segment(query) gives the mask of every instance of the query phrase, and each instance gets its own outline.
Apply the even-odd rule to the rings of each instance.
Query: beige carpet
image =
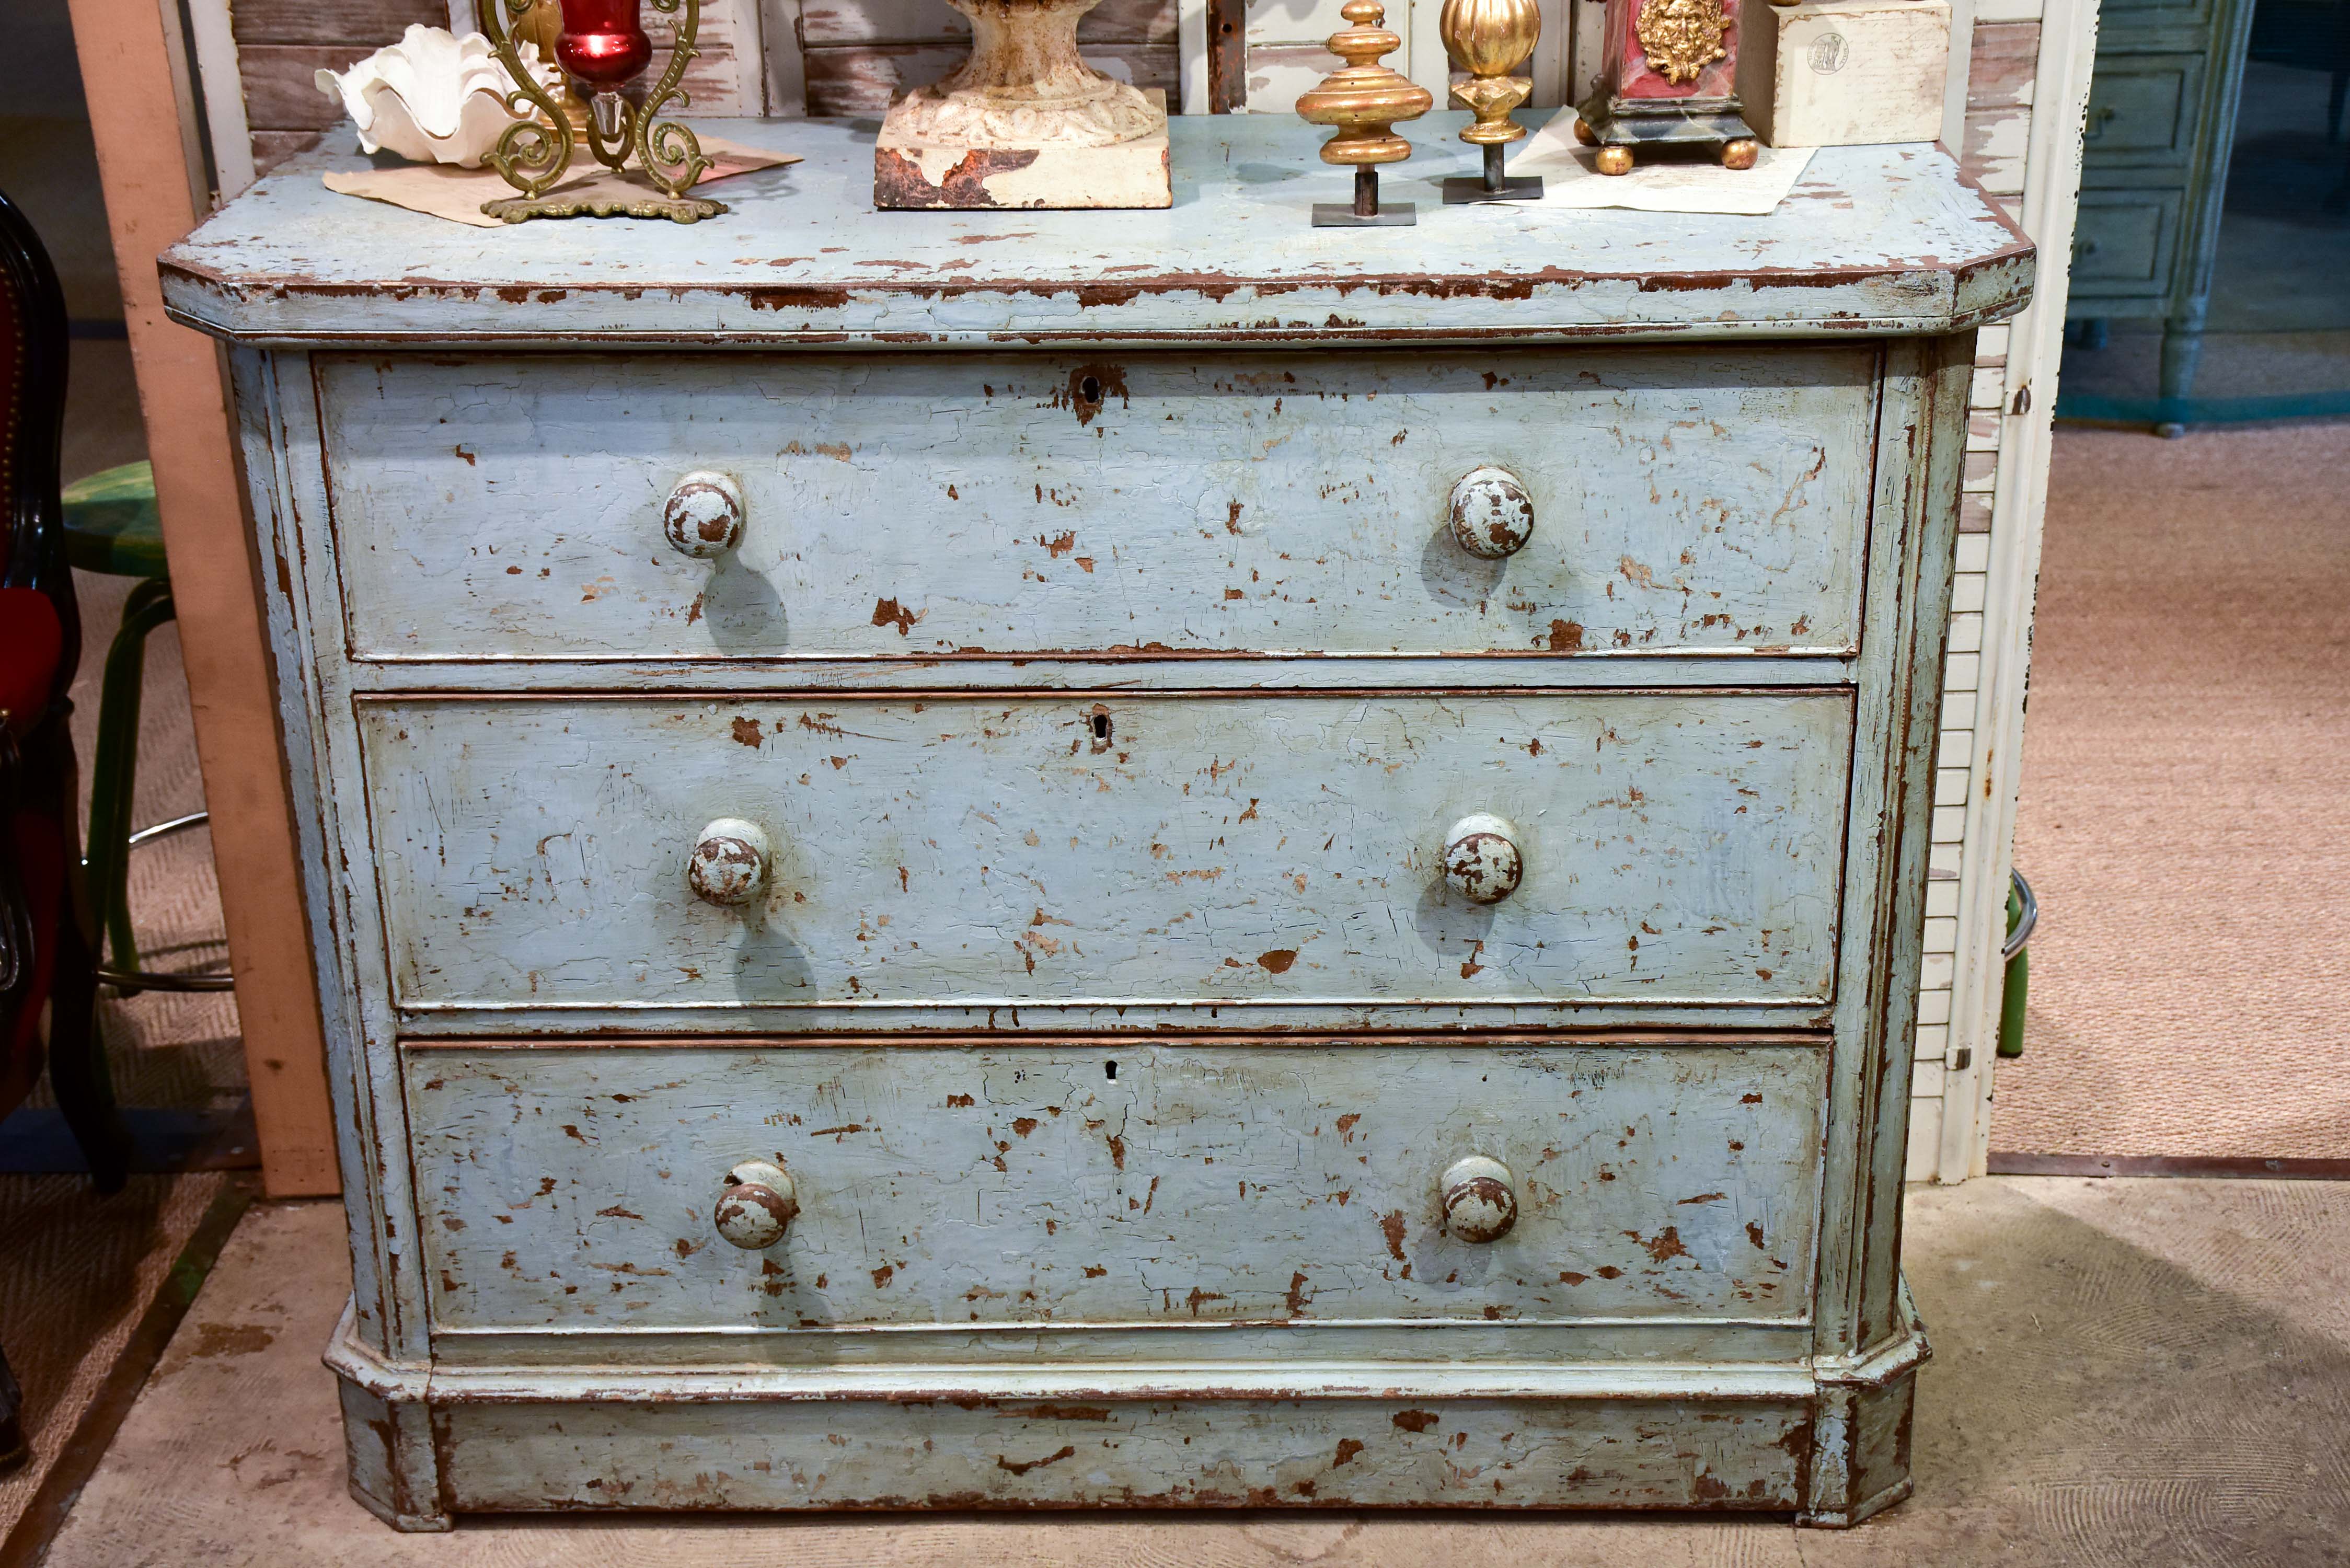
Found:
[[[0,1537],[4,1539],[52,1467],[191,1235],[230,1178],[216,1171],[174,1176],[133,1176],[124,1192],[99,1200],[82,1176],[0,1175],[0,1339],[22,1386],[32,1463],[0,1481]],[[234,997],[151,994],[100,1002],[99,1024],[122,1105],[215,1112],[243,1098],[245,1083]],[[208,836],[198,830],[140,851],[132,862],[130,898],[150,967],[197,969],[225,952]],[[142,825],[203,808],[190,709],[176,630],[167,628],[149,640],[135,822]],[[127,344],[99,340],[74,344],[64,476],[68,480],[144,455]],[[103,661],[130,580],[76,574],[86,637],[74,694],[76,742],[87,786]],[[53,1104],[45,1079],[28,1104]]]
[[[502,1518],[463,1521],[452,1534],[399,1536],[348,1499],[333,1379],[317,1362],[345,1291],[342,1214],[329,1203],[268,1206],[249,1212],[47,1559],[47,1568],[515,1568],[889,1563],[899,1568],[979,1563],[1212,1568],[1600,1565],[1615,1568],[2335,1568],[2350,1562],[2350,1185],[1995,1178],[1910,1194],[1908,1269],[1937,1348],[1920,1383],[1913,1500],[1854,1532],[1806,1532],[1778,1520],[1278,1511],[815,1517]]]
[[[2064,430],[2056,438],[2036,627],[2016,857],[2042,902],[2024,1059],[1999,1064],[1993,1149],[2043,1153],[2296,1158],[2350,1157],[2350,427],[2335,424],[2192,433],[2170,442],[2137,433]]]
[[[231,1176],[218,1171],[172,1176],[132,1176],[123,1191],[102,1200],[92,1196],[86,1177],[0,1175],[0,1340],[26,1395],[22,1413],[33,1458],[26,1468],[0,1480],[0,1539],[4,1539],[55,1461],[162,1282],[173,1261]]]

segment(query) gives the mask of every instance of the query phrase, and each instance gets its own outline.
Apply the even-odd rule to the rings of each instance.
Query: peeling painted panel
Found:
[[[892,658],[1048,650],[1576,653],[1849,649],[1857,643],[1876,408],[1874,345],[1844,345],[1760,354],[1673,350],[1324,356],[927,357],[322,358],[317,366],[333,506],[356,651],[361,657]],[[1486,464],[1515,474],[1534,504],[1532,542],[1507,560],[1472,556],[1448,533],[1448,497],[1458,480]],[[719,470],[741,484],[747,515],[740,546],[710,561],[664,547],[660,517],[671,488],[695,470]]]
[[[440,1412],[452,1507],[486,1510],[901,1508],[1086,1503],[1130,1506],[1334,1505],[1787,1509],[1801,1501],[1809,1416],[1802,1405],[1686,1401],[1607,1405],[1574,1400],[1449,1400],[1413,1405],[1394,1400],[1114,1402],[1058,1410],[1043,1402],[866,1401],[784,1407],[729,1405],[455,1405]]]
[[[1365,1324],[1398,1319],[1496,1325],[1599,1318],[1804,1323],[1808,1311],[1826,1055],[1815,1045],[1508,1047],[1414,1044],[1311,1047],[1069,1044],[1012,1048],[444,1048],[411,1054],[407,1072],[435,1330],[754,1328],[814,1334],[877,1326]],[[794,1182],[800,1210],[779,1243],[758,1251],[725,1244],[712,1221],[725,1172],[743,1159],[773,1160]],[[1499,1241],[1471,1244],[1445,1229],[1439,1179],[1451,1163],[1473,1153],[1508,1167],[1520,1217]],[[1193,1353],[1179,1341],[1133,1354],[1156,1362]],[[707,1354],[763,1359],[738,1337]]]
[[[1343,1024],[1344,1010],[1378,1005],[1817,1002],[1833,989],[1852,704],[1846,691],[1636,691],[1533,694],[948,695],[920,700],[826,694],[683,703],[674,699],[384,699],[360,704],[391,973],[400,1006],[496,1029],[502,1009],[704,1009],[756,1018],[797,1011],[806,1027],[850,1025],[868,1005],[1001,1009],[997,1027],[1055,1027],[1054,1007],[1111,1005],[1131,1025],[1201,1008],[1282,1007]],[[1440,859],[1448,828],[1473,812],[1495,813],[1521,829],[1522,886],[1499,904],[1475,904],[1448,888]],[[773,846],[763,896],[743,908],[716,908],[691,895],[686,869],[705,824],[747,818]]]
[[[1970,187],[1941,148],[1918,144],[1819,149],[1798,187],[1769,215],[1733,219],[1602,210],[1479,221],[1474,244],[1432,244],[1430,229],[1314,230],[1305,203],[1345,187],[1287,115],[1176,115],[1170,127],[1181,203],[1172,211],[952,213],[920,222],[876,222],[871,210],[872,131],[849,120],[726,121],[714,128],[733,139],[805,156],[788,171],[730,181],[730,213],[714,225],[570,224],[531,234],[439,223],[324,189],[321,170],[365,166],[357,156],[317,154],[276,172],[163,256],[164,298],[181,318],[222,334],[341,346],[377,342],[442,349],[468,336],[506,347],[721,343],[832,348],[967,344],[1033,350],[1065,343],[1250,341],[1393,347],[1399,338],[1449,344],[1685,336],[1855,341],[1875,335],[1959,332],[2019,309],[2033,275],[2032,243]],[[1414,142],[1414,182],[1475,171],[1477,151],[1439,130],[1439,114]],[[1138,74],[1171,47],[1118,45]]]
[[[357,1300],[333,1346],[361,1495],[403,1529],[467,1508],[1299,1503],[1785,1508],[1846,1523],[1901,1494],[1918,1325],[1898,1304],[1898,1187],[1920,972],[1947,1016],[1948,954],[1919,956],[1940,670],[1951,564],[1981,579],[1986,535],[1954,535],[1961,463],[1971,328],[2021,306],[2032,247],[1935,148],[1830,148],[1767,217],[1488,214],[1475,247],[1300,222],[1315,166],[1278,116],[1178,120],[1178,210],[871,220],[869,127],[743,123],[806,161],[741,182],[716,223],[465,230],[323,191],[324,153],[265,181],[165,259],[172,309],[243,344],[237,389],[270,597],[352,1191]],[[1451,487],[1479,466],[1507,467],[1535,525],[1466,531],[1496,558],[1450,556]],[[1443,1230],[1446,1175],[1489,1216],[1483,1244]],[[1465,169],[1473,153],[1440,135],[1418,143],[1415,180]],[[784,1231],[713,1226],[723,1189]]]

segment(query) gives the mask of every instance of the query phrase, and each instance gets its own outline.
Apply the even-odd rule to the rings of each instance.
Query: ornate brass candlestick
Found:
[[[510,223],[540,217],[623,216],[691,222],[727,212],[723,202],[686,194],[710,165],[691,129],[659,116],[671,103],[682,108],[691,100],[679,85],[687,64],[697,56],[699,0],[645,0],[664,16],[682,11],[667,67],[650,91],[635,99],[625,90],[646,69],[653,48],[639,20],[639,0],[560,0],[562,29],[555,41],[555,57],[589,107],[583,133],[592,155],[605,167],[620,172],[633,161],[661,195],[547,194],[569,168],[577,140],[566,107],[525,68],[516,47],[517,33],[534,8],[535,0],[489,0],[482,16],[494,49],[519,86],[506,105],[520,119],[506,130],[488,161],[522,195],[483,203],[483,212]]]
[[[1433,107],[1433,95],[1378,60],[1401,47],[1401,37],[1382,26],[1385,12],[1379,0],[1347,0],[1340,14],[1354,26],[1330,36],[1326,47],[1347,64],[1296,99],[1296,110],[1306,121],[1339,128],[1320,151],[1324,161],[1356,169],[1353,203],[1315,203],[1313,226],[1409,225],[1417,222],[1413,202],[1379,203],[1378,165],[1408,160],[1410,144],[1390,130],[1394,122],[1419,118]]]
[[[1540,36],[1540,15],[1535,0],[1445,0],[1440,17],[1440,33],[1451,61],[1471,73],[1471,80],[1452,87],[1452,101],[1475,112],[1475,122],[1460,131],[1460,140],[1482,149],[1483,168],[1481,177],[1449,177],[1441,183],[1446,204],[1539,200],[1544,192],[1541,176],[1504,176],[1503,149],[1528,134],[1511,113],[1531,95],[1532,79],[1511,74],[1530,57]]]

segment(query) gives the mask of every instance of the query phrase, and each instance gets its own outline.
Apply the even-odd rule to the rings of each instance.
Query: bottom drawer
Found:
[[[2086,306],[2106,296],[2153,297],[2166,294],[2170,286],[2171,258],[2178,224],[2179,193],[2172,189],[2084,190],[2080,199],[2074,245],[2074,302]]]
[[[1012,1399],[840,1400],[783,1407],[757,1402],[535,1403],[512,1399],[436,1407],[433,1423],[448,1507],[496,1511],[754,1509],[1284,1506],[1785,1510],[1802,1507],[1814,1437],[1808,1400],[1716,1399],[1699,1395],[1665,1404],[1569,1398],[1198,1400],[1055,1402]],[[1904,1386],[1883,1425],[1908,1433],[1908,1389]]]
[[[997,1046],[411,1045],[406,1064],[415,1176],[436,1334],[731,1331],[784,1338],[880,1328],[1003,1329],[1479,1324],[1724,1320],[1773,1331],[1806,1321],[1816,1220],[1825,1043],[1785,1037],[1766,1043],[1188,1044],[1103,1041]],[[727,1171],[750,1159],[786,1171],[798,1210],[772,1246],[745,1250],[720,1237],[712,1218]],[[1470,1155],[1505,1166],[1515,1223],[1494,1240],[1471,1241],[1472,1210],[1445,1211],[1445,1172]],[[1503,1199],[1486,1187],[1457,1195],[1462,1204]]]

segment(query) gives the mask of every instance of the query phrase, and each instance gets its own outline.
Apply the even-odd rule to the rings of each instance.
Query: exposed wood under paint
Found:
[[[213,220],[168,254],[166,297],[190,324],[261,342],[350,340],[443,344],[453,335],[502,342],[789,343],[827,346],[1223,340],[1358,345],[1403,340],[1526,342],[1579,337],[1866,336],[1957,332],[2013,313],[2030,286],[2033,249],[1933,146],[1822,149],[1796,192],[1769,218],[1588,212],[1566,227],[1514,213],[1481,223],[1482,244],[1430,245],[1401,230],[1313,230],[1289,169],[1314,170],[1312,128],[1270,116],[1207,116],[1171,121],[1176,176],[1187,193],[1171,212],[1030,212],[874,221],[869,134],[842,121],[734,122],[724,134],[805,154],[806,162],[729,182],[730,215],[692,225],[536,223],[516,232],[475,230],[325,191],[316,173],[357,159],[309,157],[261,182],[236,221]],[[1451,140],[1427,148],[1428,176],[1471,170],[1471,150]],[[1467,121],[1456,114],[1430,117],[1431,133]]]
[[[841,127],[745,129],[803,139],[806,161],[738,214],[776,244],[551,224],[491,240],[329,204],[306,177],[265,186],[181,253],[180,297],[200,317],[246,338],[236,357],[352,1168],[353,1311],[332,1362],[342,1376],[355,1490],[401,1528],[440,1528],[452,1507],[1249,1501],[1223,1478],[1276,1475],[1275,1501],[1796,1508],[1846,1524],[1906,1495],[1911,1374],[1924,1354],[1898,1282],[1897,1205],[1972,327],[2019,302],[2029,254],[1940,154],[1922,148],[1839,150],[1782,224],[1580,219],[1570,233],[1497,230],[1493,254],[1351,236],[1343,255],[1298,223],[1285,182],[1196,162],[1197,200],[1172,214],[875,221],[858,194],[869,167]],[[1186,482],[1190,422],[1132,417],[1198,372],[1058,356],[1035,340],[1066,331],[1095,341],[1178,336],[1262,429],[1267,387],[1242,386],[1294,335],[1349,348],[1332,400],[1275,389],[1277,510],[1368,462],[1365,513],[1323,517],[1329,549],[1459,548],[1439,514],[1396,533],[1409,501],[1378,493],[1378,454],[1342,441],[1374,402],[1496,440],[1568,384],[1503,364],[1575,366],[1638,426],[1712,387],[1757,390],[1814,458],[1807,499],[1858,557],[1808,575],[1760,552],[1708,556],[1668,485],[1634,493],[1624,534],[1687,596],[1748,594],[1774,618],[1824,615],[1840,647],[1735,659],[1526,649],[1503,662],[1453,634],[1399,663],[1424,683],[1399,688],[1349,660],[1265,657],[1274,611],[1195,635],[1206,605],[1129,612],[1183,628],[1220,662],[1191,685],[1184,659],[1101,660],[1110,631],[1042,569],[983,583],[941,549],[831,625],[795,609],[827,658],[790,665],[769,637],[736,667],[661,648],[646,597],[597,634],[610,659],[565,646],[578,615],[545,617],[522,640],[358,565],[443,510],[676,556],[648,470],[612,516],[538,509],[602,456],[655,443],[691,460],[698,414],[761,359],[699,356],[712,340],[835,350],[847,337],[986,347],[827,380],[828,354],[778,362],[768,454],[721,452],[754,517],[792,514],[770,467],[784,444],[837,419],[913,453],[947,421],[973,451],[1012,450],[1035,469],[1027,501],[1082,489],[1069,522],[1238,558],[1228,493],[1206,513]],[[625,332],[649,352],[540,402],[553,435],[467,442],[465,410],[516,400],[494,348]],[[967,613],[1063,629],[1050,668],[992,655],[913,690],[863,682],[852,641],[900,644],[881,680],[925,669],[905,655]],[[1710,423],[1671,417],[1625,443],[1671,447],[1726,536],[1791,476],[1735,478]],[[822,583],[894,532],[934,536],[902,457],[866,503],[866,540],[795,535]],[[1466,815],[1511,842],[1520,888],[1497,905],[1448,891],[1438,856]],[[1426,556],[1352,618],[1318,593],[1295,611],[1371,647],[1428,612]],[[1395,379],[1394,337],[1501,338],[1491,385]],[[1445,1229],[1446,1174],[1467,1153],[1496,1163],[1476,1242]],[[996,334],[1054,368],[1047,393],[991,413]],[[1296,128],[1194,121],[1193,151],[1292,157]],[[421,412],[369,421],[369,397],[448,398],[447,450],[395,451]],[[792,1231],[716,1231],[720,1196],[789,1186]],[[707,840],[760,894],[740,909],[698,899],[685,857]],[[312,361],[315,342],[430,345],[421,379],[339,358]],[[1747,335],[1736,349],[1604,355],[1575,337]],[[506,566],[443,556],[474,598],[532,613]],[[476,474],[547,462],[511,499],[463,491]],[[1604,428],[1570,444],[1604,478]],[[1684,641],[1712,628],[1684,612],[1659,624]],[[1555,686],[1495,672],[1547,659]],[[1555,514],[1547,458],[1520,459]],[[382,658],[415,625],[427,657]],[[778,1457],[736,1470],[748,1434]]]

